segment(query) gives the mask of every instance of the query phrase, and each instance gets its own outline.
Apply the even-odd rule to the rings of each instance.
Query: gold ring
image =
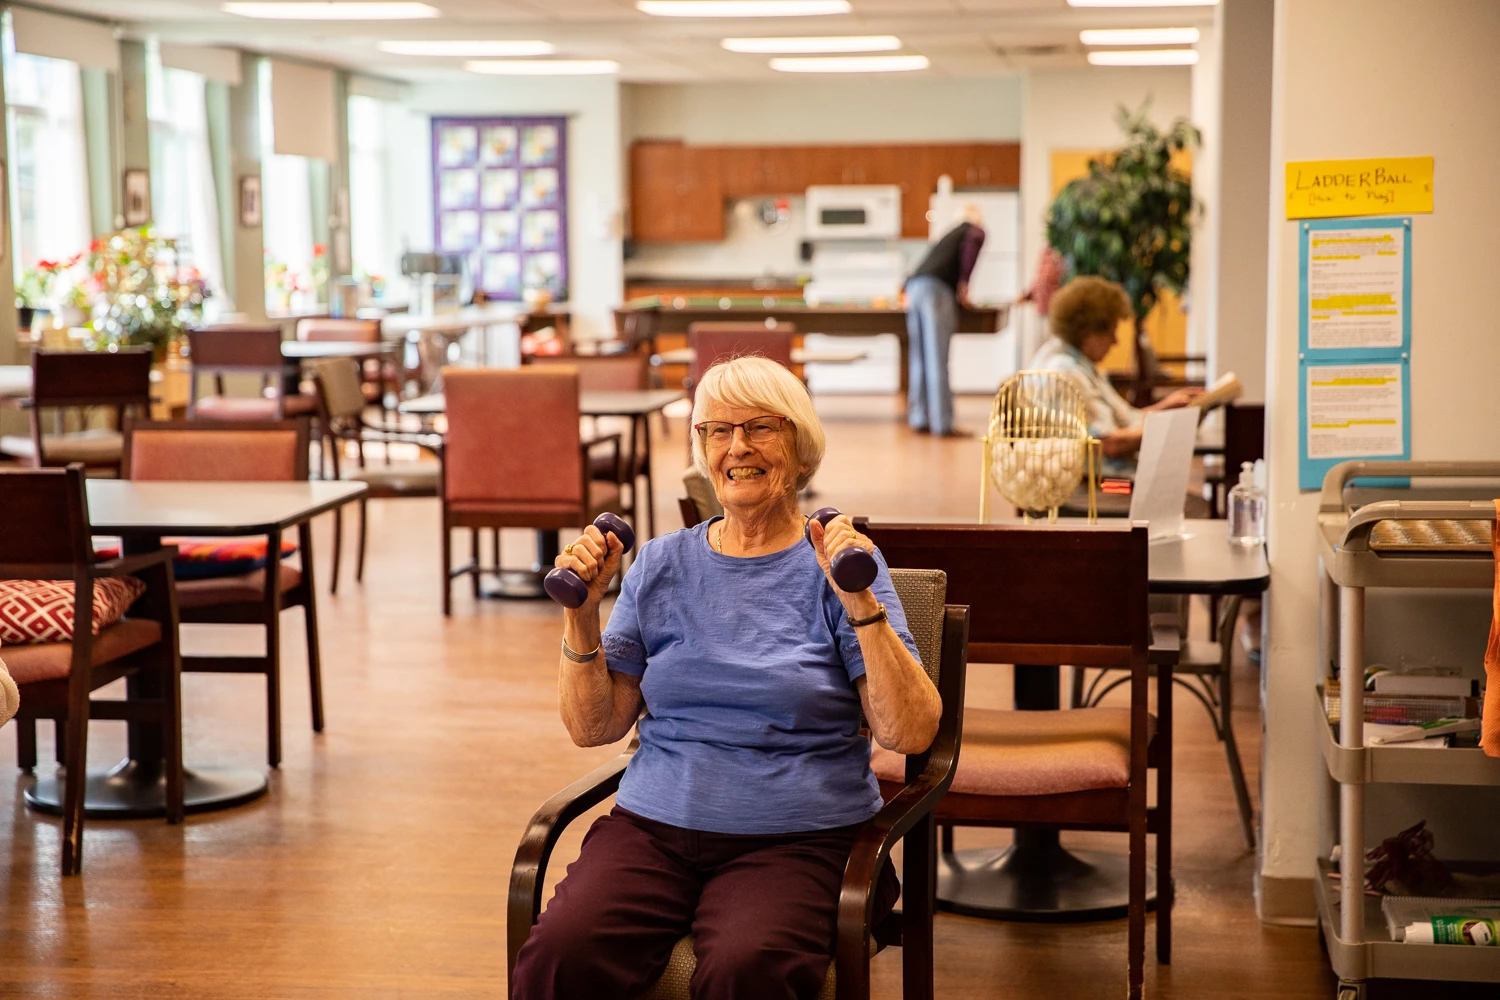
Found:
[[[570,544],[565,547],[564,552],[566,554],[571,555],[574,548],[574,544]]]

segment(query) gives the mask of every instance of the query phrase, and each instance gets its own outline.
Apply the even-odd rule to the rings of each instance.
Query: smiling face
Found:
[[[798,476],[807,469],[798,462],[794,427],[789,420],[782,420],[780,428],[769,438],[753,440],[745,427],[735,427],[730,435],[711,434],[703,443],[708,470],[718,499],[725,509],[747,511],[768,504],[785,502],[788,496],[795,496]],[[739,424],[764,416],[780,416],[761,409],[730,406],[713,400],[704,408],[700,422],[723,422]]]

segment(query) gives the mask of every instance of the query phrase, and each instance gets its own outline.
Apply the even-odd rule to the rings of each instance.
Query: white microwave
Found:
[[[901,189],[895,185],[830,185],[808,187],[806,194],[806,217],[805,238],[810,239],[895,239],[901,235]]]

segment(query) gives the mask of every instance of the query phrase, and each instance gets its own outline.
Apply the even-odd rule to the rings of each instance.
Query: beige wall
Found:
[[[1487,289],[1500,269],[1500,201],[1494,197],[1490,170],[1500,153],[1500,64],[1493,56],[1500,30],[1500,5],[1488,0],[1429,0],[1419,6],[1399,0],[1278,0],[1276,7],[1271,163],[1272,209],[1283,205],[1285,161],[1366,156],[1431,155],[1436,158],[1435,213],[1414,217],[1412,247],[1412,450],[1414,459],[1494,459],[1500,450],[1500,406],[1494,390],[1500,347]],[[1273,209],[1270,220],[1268,387],[1272,577],[1263,681],[1265,737],[1261,880],[1307,880],[1314,872],[1317,837],[1316,792],[1322,769],[1315,748],[1311,690],[1318,677],[1317,570],[1313,536],[1318,495],[1297,490],[1298,240],[1296,226]],[[1414,644],[1453,629],[1439,608],[1404,637]],[[1480,796],[1466,794],[1463,807],[1473,816]]]

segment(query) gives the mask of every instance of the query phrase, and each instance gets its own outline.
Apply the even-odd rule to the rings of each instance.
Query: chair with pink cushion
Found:
[[[1036,851],[1056,858],[1055,830],[1102,830],[1128,833],[1128,995],[1138,998],[1143,980],[1146,894],[1146,835],[1155,833],[1157,874],[1156,947],[1158,962],[1170,961],[1172,766],[1172,667],[1178,654],[1175,621],[1153,622],[1148,605],[1148,553],[1145,527],[1123,523],[1072,527],[1007,524],[948,526],[855,522],[875,542],[890,567],[942,569],[947,575],[947,602],[970,605],[969,662],[1127,668],[1130,679],[1129,706],[1059,710],[1058,678],[1043,667],[1016,667],[1018,699],[1049,703],[1054,710],[1005,711],[972,707],[965,709],[962,756],[953,783],[936,813],[957,896],[938,905],[977,915],[986,909],[963,895],[969,879],[981,881],[994,864],[958,873],[952,847],[955,825],[1016,828],[1017,849],[1035,853],[1016,857],[1012,867],[1035,864]],[[903,757],[876,747],[871,763],[885,795],[898,791],[905,772]],[[1151,665],[1157,666],[1157,717],[1147,711]],[[1155,771],[1156,807],[1148,807],[1148,772]],[[1011,904],[1013,911],[1035,905],[1024,898]]]
[[[281,352],[281,329],[276,326],[216,326],[187,332],[192,366],[188,415],[192,419],[262,421],[311,416],[317,411],[314,396],[299,392],[286,393],[287,375],[295,384],[295,366],[288,364]],[[226,394],[224,376],[247,376],[259,379],[261,388],[256,396],[231,396]],[[212,395],[200,396],[200,380],[206,376],[213,377],[215,390]]]
[[[268,760],[271,767],[278,766],[281,756],[280,715],[280,611],[295,607],[304,608],[313,731],[322,732],[324,724],[310,524],[298,525],[298,567],[284,563],[280,530],[267,535],[264,568],[232,575],[178,581],[176,591],[182,622],[261,625],[266,633],[264,656],[183,657],[184,671],[264,674],[267,679]],[[307,422],[199,421],[126,422],[124,478],[139,481],[295,481],[308,479]]]
[[[618,466],[619,435],[584,440],[580,427],[580,378],[577,368],[530,365],[518,370],[444,368],[443,373],[448,428],[441,460],[443,614],[451,614],[451,579],[469,574],[475,596],[479,596],[480,565],[478,535],[479,529],[528,528],[549,531],[580,529],[604,511],[621,512],[619,484],[594,480],[589,473],[589,457],[594,448],[612,447],[612,461]],[[455,527],[471,529],[472,562],[460,567],[452,567],[451,532]]]
[[[800,377],[802,373],[792,362],[792,351],[796,334],[795,325],[784,323],[770,324],[727,322],[694,322],[689,329],[689,339],[693,354],[688,385],[690,393],[708,369],[721,361],[740,356],[759,355],[782,364]]]
[[[160,726],[168,823],[180,823],[184,815],[177,610],[173,589],[172,548],[99,562],[94,556],[82,464],[63,469],[0,471],[0,507],[9,521],[27,529],[0,531],[0,587],[11,581],[57,581],[71,584],[70,640],[6,644],[2,656],[20,694],[16,723],[19,767],[31,771],[37,764],[36,720],[51,719],[57,724],[63,822],[61,868],[63,876],[80,872],[90,717]],[[128,610],[118,606],[112,617],[97,613],[103,583],[135,575],[145,588]],[[124,677],[150,674],[151,684],[127,699],[91,699],[91,693]],[[33,603],[26,610],[31,627],[46,609]],[[99,628],[77,628],[75,623],[97,623]],[[7,592],[0,602],[16,602]]]

